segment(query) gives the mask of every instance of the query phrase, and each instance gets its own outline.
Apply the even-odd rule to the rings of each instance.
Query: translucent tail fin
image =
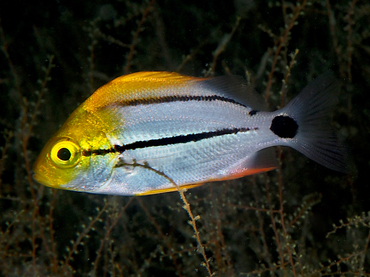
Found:
[[[290,102],[281,111],[285,113],[296,121],[298,125],[297,133],[293,139],[287,141],[287,145],[295,149],[308,157],[318,163],[333,170],[343,172],[349,172],[348,159],[348,151],[344,144],[337,136],[335,131],[330,125],[330,114],[334,105],[338,99],[339,86],[337,81],[331,72],[327,72],[316,79],[304,88],[302,92]]]

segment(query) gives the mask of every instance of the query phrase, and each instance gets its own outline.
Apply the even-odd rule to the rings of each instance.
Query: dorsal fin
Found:
[[[189,82],[196,83],[201,88],[207,89],[218,95],[235,100],[237,102],[254,110],[261,111],[267,111],[267,105],[262,96],[255,92],[252,86],[247,84],[243,78],[231,75],[211,78],[199,78],[187,76],[172,72],[157,72],[139,72],[119,77],[96,90],[92,96],[86,100],[83,107],[87,110],[94,110],[100,107],[104,107],[113,102],[131,98],[141,95],[148,94],[148,91],[155,92],[157,88],[162,88],[166,87],[172,89],[183,87],[189,85]],[[154,93],[151,97],[155,97]]]
[[[226,97],[230,98],[238,102],[255,110],[262,111],[268,111],[268,107],[263,97],[254,90],[252,86],[248,84],[242,77],[238,76],[230,75],[216,77],[208,79],[201,82],[201,84],[215,91],[218,95],[222,95]]]
[[[133,82],[137,82],[150,81],[151,83],[158,82],[181,82],[189,80],[196,78],[197,77],[186,76],[188,75],[182,75],[178,73],[174,72],[160,71],[143,71],[139,72],[133,73],[130,74],[121,76],[114,79],[109,83],[115,84]]]

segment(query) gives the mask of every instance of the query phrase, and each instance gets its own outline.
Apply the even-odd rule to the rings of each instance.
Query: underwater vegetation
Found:
[[[245,0],[223,1],[77,1],[69,3],[58,1],[19,2],[6,0],[0,4],[0,276],[370,276],[370,203],[369,198],[370,146],[370,4],[365,1],[348,0],[296,1],[261,1]],[[43,146],[67,118],[71,112],[100,86],[121,75],[139,71],[164,70],[199,77],[219,76],[231,74],[242,76],[267,100],[271,111],[283,107],[312,80],[330,69],[336,76],[341,88],[340,99],[333,113],[332,124],[347,143],[353,173],[349,175],[329,170],[291,149],[282,147],[275,149],[279,165],[276,170],[235,180],[211,183],[186,191],[139,197],[105,196],[51,189],[36,183],[32,177],[32,165]]]

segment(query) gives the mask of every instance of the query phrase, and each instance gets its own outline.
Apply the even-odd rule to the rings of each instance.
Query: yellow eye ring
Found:
[[[58,166],[64,168],[72,167],[76,165],[78,162],[80,158],[80,148],[77,144],[66,138],[62,139],[55,143],[50,152],[50,157],[53,162]]]

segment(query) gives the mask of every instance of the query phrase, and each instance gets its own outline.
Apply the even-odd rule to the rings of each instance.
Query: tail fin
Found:
[[[295,149],[316,162],[335,171],[344,172],[349,172],[348,159],[348,151],[344,144],[337,136],[335,131],[330,125],[330,114],[338,99],[339,85],[332,72],[327,72],[316,79],[304,88],[302,92],[290,102],[281,111],[285,113],[296,121],[298,125],[297,133],[293,139],[287,142],[287,145]]]

